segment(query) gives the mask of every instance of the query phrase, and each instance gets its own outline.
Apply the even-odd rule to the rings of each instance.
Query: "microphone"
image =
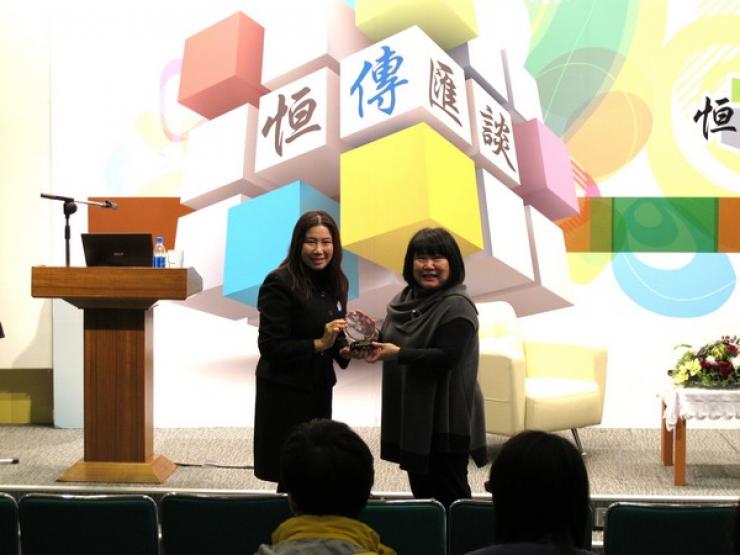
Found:
[[[41,193],[40,197],[55,200],[65,201],[65,205],[72,203],[89,205],[90,206],[96,206],[101,208],[118,209],[118,203],[109,200],[105,200],[101,202],[96,201],[92,201],[76,200],[71,197],[62,196],[46,194],[47,193]]]
[[[65,218],[65,255],[66,267],[70,267],[70,248],[69,244],[70,238],[70,229],[69,220],[70,216],[76,212],[78,208],[77,204],[84,204],[90,206],[96,206],[103,208],[115,209],[119,206],[115,202],[108,200],[102,202],[94,201],[76,200],[71,197],[41,193],[40,196],[47,199],[63,201],[64,203],[63,210]],[[0,459],[0,465],[8,462]],[[11,459],[11,464],[17,463],[16,459],[14,463]]]
[[[74,202],[74,199],[70,197],[41,193],[40,196],[47,199],[58,200],[66,202]]]

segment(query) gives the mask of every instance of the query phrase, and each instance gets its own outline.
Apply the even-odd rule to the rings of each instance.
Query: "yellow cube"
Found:
[[[417,25],[444,50],[448,50],[475,38],[478,34],[474,0],[356,0],[355,13],[355,23],[360,30],[374,41],[380,41],[412,25]]]
[[[342,242],[346,249],[379,265],[400,273],[408,241],[415,232],[424,227],[443,227],[452,233],[464,255],[482,250],[484,246],[474,162],[425,123],[421,123],[341,154],[340,213]]]

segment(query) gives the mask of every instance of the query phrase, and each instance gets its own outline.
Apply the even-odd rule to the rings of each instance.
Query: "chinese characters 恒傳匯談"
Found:
[[[261,134],[266,137],[274,125],[275,129],[275,151],[279,156],[283,156],[283,142],[290,143],[299,137],[309,132],[321,130],[321,126],[317,124],[309,125],[317,105],[316,100],[310,97],[306,97],[312,90],[307,86],[290,96],[294,101],[289,109],[287,105],[283,94],[278,94],[278,107],[275,115],[267,118]],[[286,114],[288,115],[288,123],[293,133],[283,141],[282,121]]]
[[[389,47],[384,45],[380,56],[376,58],[374,67],[370,62],[365,61],[362,69],[350,89],[350,95],[358,94],[358,113],[360,117],[364,118],[364,93],[363,82],[369,73],[375,86],[376,94],[367,100],[368,105],[376,103],[378,109],[389,115],[394,111],[396,99],[395,88],[408,83],[408,79],[401,79],[396,75],[405,59]]]
[[[701,117],[702,121],[702,130],[705,140],[708,140],[708,132],[715,133],[719,131],[737,131],[736,127],[729,124],[734,114],[733,107],[727,106],[729,99],[725,97],[715,101],[716,106],[712,106],[712,102],[710,98],[705,96],[705,104],[703,109],[698,109],[693,118],[693,122],[698,122]],[[713,123],[716,127],[710,129],[709,117],[711,114]]]

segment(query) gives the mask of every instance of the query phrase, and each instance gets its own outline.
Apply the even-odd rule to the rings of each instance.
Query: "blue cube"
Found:
[[[223,287],[223,296],[256,307],[259,289],[265,277],[283,261],[287,255],[293,228],[299,217],[308,210],[323,210],[329,213],[339,225],[339,203],[302,181],[297,181],[259,196],[229,209],[228,215]],[[358,257],[344,249],[342,268],[349,281],[349,299],[357,298],[359,290]]]

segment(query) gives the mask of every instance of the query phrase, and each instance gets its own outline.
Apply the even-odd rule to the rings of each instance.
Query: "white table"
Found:
[[[673,464],[675,452],[674,485],[686,485],[686,421],[690,419],[740,419],[740,389],[724,389],[682,388],[669,385],[660,394],[662,411],[661,436],[661,460],[664,465],[669,466]]]

